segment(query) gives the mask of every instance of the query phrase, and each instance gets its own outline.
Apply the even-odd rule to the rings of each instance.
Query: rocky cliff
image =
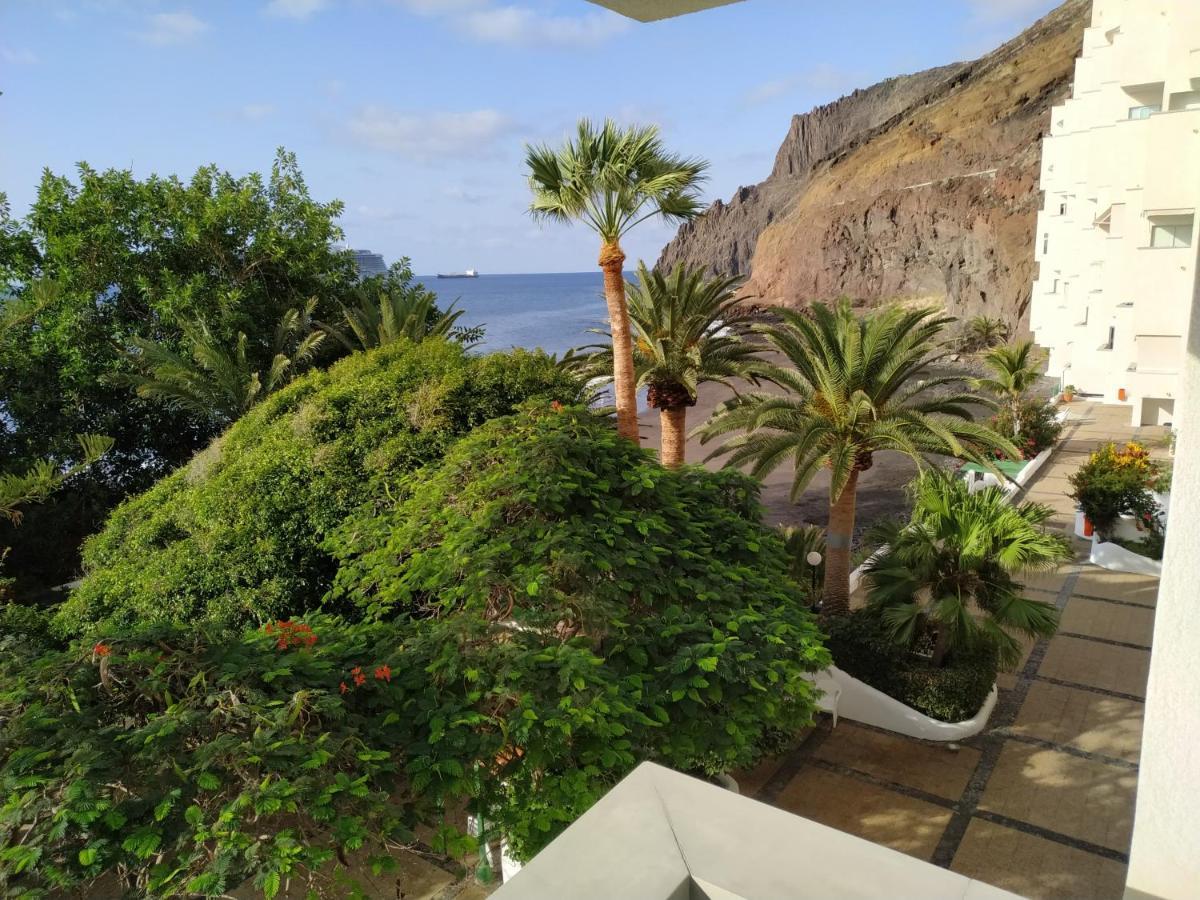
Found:
[[[1089,8],[1088,0],[1069,0],[1019,36],[981,59],[890,79],[794,118],[768,178],[756,186],[739,188],[729,202],[718,201],[701,217],[683,227],[661,255],[659,265],[700,264],[723,273],[749,275],[745,296],[755,304],[796,306],[842,295],[867,300],[919,297],[942,303],[955,315],[998,314],[1022,329],[1026,325],[1032,273],[1041,136],[1049,123],[1049,108],[1066,97]]]

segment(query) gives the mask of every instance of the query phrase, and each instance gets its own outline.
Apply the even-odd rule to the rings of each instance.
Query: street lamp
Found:
[[[811,572],[811,585],[812,591],[811,596],[816,599],[817,593],[817,568],[821,563],[823,559],[821,552],[813,550],[806,555],[806,562],[809,564]],[[820,602],[814,602],[814,606],[818,606]]]

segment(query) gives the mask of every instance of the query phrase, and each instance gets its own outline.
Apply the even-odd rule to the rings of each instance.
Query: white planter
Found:
[[[998,691],[994,685],[979,712],[971,719],[963,722],[949,723],[934,719],[857,679],[836,667],[831,667],[811,678],[825,693],[818,705],[832,714],[835,726],[841,717],[920,739],[935,741],[958,741],[980,733],[986,725],[997,701]]]

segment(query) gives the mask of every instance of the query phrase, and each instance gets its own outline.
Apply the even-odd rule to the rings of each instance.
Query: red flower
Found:
[[[367,680],[365,675],[363,674],[361,666],[356,666],[351,671],[351,673],[355,686],[362,686]]]
[[[289,620],[282,620],[274,623],[267,623],[264,627],[264,632],[270,636],[278,635],[275,642],[277,649],[284,650],[293,647],[313,647],[317,642],[317,636],[309,625],[302,623],[294,623]]]
[[[556,400],[551,402],[551,408],[556,412],[561,412],[563,408],[563,404]]]
[[[111,647],[101,642],[102,643],[96,643],[93,648],[93,655],[100,657],[108,657],[111,653]]]
[[[377,667],[374,671],[374,677],[378,680],[390,681],[392,672],[388,665],[385,664]]]
[[[347,693],[349,689],[346,682],[342,681],[339,687],[341,695]]]

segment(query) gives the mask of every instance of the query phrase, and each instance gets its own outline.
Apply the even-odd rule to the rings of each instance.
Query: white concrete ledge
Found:
[[[1015,900],[1016,895],[662,767],[644,762],[493,895],[498,900],[741,900],[850,900],[885,897],[931,900]]]
[[[1114,571],[1162,577],[1162,563],[1132,551],[1116,543],[1100,541],[1094,538],[1089,557],[1089,563]]]

